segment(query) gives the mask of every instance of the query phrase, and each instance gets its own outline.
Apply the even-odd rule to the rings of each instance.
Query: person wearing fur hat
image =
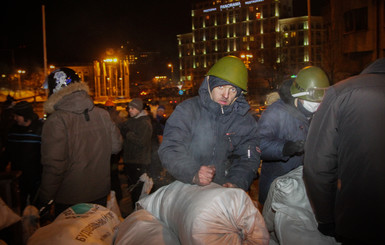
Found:
[[[158,151],[162,164],[174,178],[185,183],[194,184],[205,186],[213,182],[229,188],[240,188],[247,191],[255,179],[260,160],[260,154],[258,150],[258,142],[256,137],[257,129],[257,123],[249,111],[250,107],[243,94],[247,89],[247,69],[242,60],[234,56],[227,56],[220,59],[211,67],[199,89],[199,96],[186,100],[178,105],[166,122],[162,143]]]
[[[321,68],[314,66],[307,66],[300,70],[295,79],[288,79],[283,82],[278,91],[280,99],[268,106],[261,116],[258,122],[258,135],[260,142],[262,164],[259,185],[258,200],[262,206],[264,205],[272,182],[277,178],[295,169],[303,164],[304,150],[304,146],[311,120],[319,105],[323,98],[324,92],[329,86],[329,80],[326,74]]]
[[[120,152],[122,145],[122,138],[117,127],[106,110],[95,106],[89,94],[89,88],[71,68],[61,68],[52,72],[46,79],[49,91],[49,98],[44,104],[44,110],[49,115],[44,125],[42,133],[42,161],[43,169],[40,196],[41,205],[45,205],[52,199],[55,204],[55,215],[59,214],[67,208],[78,203],[94,203],[106,206],[107,196],[110,192],[110,155]]]
[[[135,185],[142,174],[148,172],[148,168],[151,161],[151,148],[152,126],[148,112],[144,108],[143,100],[139,98],[135,98],[127,104],[130,117],[126,121],[123,126],[124,130],[123,159],[125,172],[128,177],[129,185]],[[131,192],[133,208],[135,207],[135,202],[138,201],[141,193],[141,184]]]
[[[2,152],[1,159],[1,170],[3,171],[6,165],[10,164],[10,169],[14,171],[20,171],[19,183],[21,207],[21,211],[28,205],[36,205],[36,197],[37,191],[40,185],[42,167],[40,161],[41,157],[40,152],[41,148],[41,134],[43,123],[35,112],[31,103],[25,101],[21,101],[14,105],[11,109],[15,123],[10,129],[4,151]]]

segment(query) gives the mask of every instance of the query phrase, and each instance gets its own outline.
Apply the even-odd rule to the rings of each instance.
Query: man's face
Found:
[[[19,126],[23,126],[26,127],[30,125],[31,121],[29,120],[25,121],[23,116],[22,116],[15,114],[14,113],[13,117],[16,122]]]
[[[158,109],[157,112],[158,117],[159,116],[163,116],[165,111],[162,109]]]
[[[212,91],[212,100],[220,104],[221,105],[230,105],[233,101],[237,94],[237,90],[234,86],[230,85],[222,85],[224,86],[219,86],[215,87]]]
[[[130,117],[135,117],[141,112],[139,110],[135,108],[130,106],[129,109],[129,110]]]

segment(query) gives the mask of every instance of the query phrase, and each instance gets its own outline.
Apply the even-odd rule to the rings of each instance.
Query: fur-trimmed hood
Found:
[[[56,93],[52,94],[44,104],[44,109],[45,113],[51,114],[55,111],[60,110],[69,111],[75,113],[83,113],[87,109],[92,110],[94,106],[93,102],[89,95],[89,88],[86,83],[80,82],[82,83],[73,83],[68,86],[63,88]]]

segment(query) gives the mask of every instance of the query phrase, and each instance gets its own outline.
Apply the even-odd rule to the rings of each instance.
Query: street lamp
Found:
[[[18,85],[20,91],[21,89],[21,74],[25,74],[27,72],[25,70],[21,70],[21,69],[17,71],[18,73]]]
[[[248,69],[250,70],[250,61],[249,59],[253,58],[253,55],[251,54],[241,54],[241,58],[244,59],[246,59],[246,61],[244,61],[245,65],[247,68]]]
[[[169,63],[168,66],[171,70],[171,82],[173,79],[173,67],[172,63]]]

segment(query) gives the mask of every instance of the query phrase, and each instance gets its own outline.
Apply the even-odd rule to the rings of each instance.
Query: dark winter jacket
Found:
[[[274,179],[287,173],[303,164],[303,155],[283,156],[282,152],[284,145],[287,141],[292,141],[305,140],[308,132],[309,124],[309,119],[294,104],[294,99],[290,93],[290,87],[293,81],[294,80],[288,80],[284,82],[279,91],[280,99],[269,106],[267,108],[262,114],[258,122],[258,136],[260,140],[261,157],[262,161],[261,173],[259,181],[259,200],[262,204],[265,202],[270,186]]]
[[[177,179],[186,183],[192,183],[193,178],[197,173],[202,165],[215,165],[216,173],[213,182],[220,184],[229,182],[236,185],[244,190],[248,190],[254,179],[259,165],[260,157],[256,148],[258,144],[256,137],[255,137],[257,129],[256,121],[248,112],[250,107],[242,94],[235,100],[235,102],[228,106],[224,106],[222,111],[221,106],[210,98],[207,79],[205,79],[199,90],[199,96],[187,100],[178,105],[168,120],[167,120],[162,143],[159,150],[159,156],[164,167]]]
[[[364,70],[361,74],[337,83],[328,90],[312,122],[305,148],[304,178],[309,198],[313,206],[318,223],[335,223],[337,234],[355,241],[359,244],[385,244],[383,233],[385,229],[385,81],[385,58],[377,61]]]
[[[45,111],[50,114],[44,125],[42,135],[42,160],[43,170],[42,181],[40,192],[42,202],[46,202],[52,199],[61,204],[74,204],[82,202],[90,202],[105,197],[110,192],[110,158],[112,153],[117,153],[121,150],[122,140],[119,130],[111,119],[107,111],[94,106],[93,102],[88,94],[88,87],[83,83],[73,83],[50,96],[44,105]]]
[[[9,161],[11,164],[11,169],[15,171],[21,171],[21,175],[19,179],[20,192],[21,196],[22,208],[24,208],[26,204],[27,196],[30,195],[30,201],[33,202],[36,196],[35,196],[40,185],[42,167],[40,162],[41,158],[41,136],[43,123],[35,113],[35,119],[32,120],[30,125],[26,127],[17,125],[16,123],[11,127],[5,147],[5,151],[2,153],[1,162],[2,167],[1,170],[5,170],[3,168]]]
[[[123,148],[123,160],[125,164],[142,164],[147,165],[151,163],[151,153],[152,125],[147,113],[144,109],[137,117],[133,118],[129,118],[123,125],[125,136]]]

